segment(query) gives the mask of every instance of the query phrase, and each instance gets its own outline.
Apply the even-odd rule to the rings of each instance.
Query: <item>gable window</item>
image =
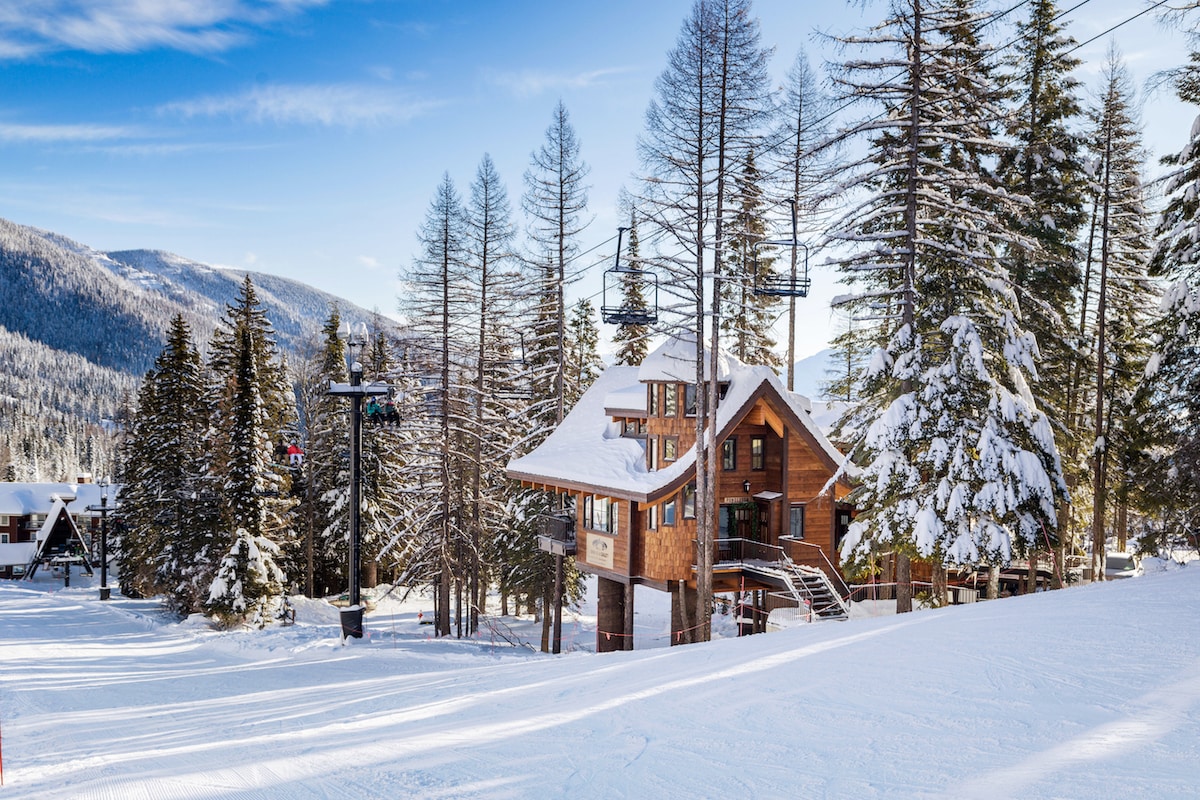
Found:
[[[736,437],[728,437],[722,444],[722,469],[726,471],[731,471],[736,470]]]
[[[804,504],[791,504],[789,511],[789,535],[794,538],[799,539],[804,539],[805,508]]]
[[[663,417],[676,417],[678,414],[678,384],[670,383],[664,385]]]
[[[649,416],[654,417],[658,416],[659,412],[659,385],[652,383],[648,385],[648,401],[647,408]]]
[[[694,384],[685,384],[685,391],[684,407],[686,416],[696,416],[697,412],[697,386]]]
[[[678,456],[678,437],[663,437],[663,458],[664,462],[672,462],[676,460]]]
[[[682,514],[684,519],[695,519],[696,515],[696,488],[694,484],[690,484],[684,487],[682,494]]]
[[[647,471],[655,471],[658,467],[658,461],[659,441],[658,437],[647,437],[647,446],[646,450],[647,462]]]
[[[751,470],[765,470],[765,437],[752,437],[751,442]]]

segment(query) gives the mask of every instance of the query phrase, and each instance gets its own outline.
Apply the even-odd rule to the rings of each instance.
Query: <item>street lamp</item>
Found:
[[[349,580],[349,606],[340,612],[343,637],[361,638],[363,633],[363,608],[360,603],[361,483],[362,405],[364,396],[386,396],[392,388],[385,383],[362,384],[363,365],[359,359],[368,341],[368,333],[365,323],[352,328],[348,322],[343,322],[337,336],[346,345],[350,380],[348,384],[331,381],[326,395],[348,397],[351,403],[350,459]]]
[[[99,512],[101,516],[100,574],[101,580],[99,600],[104,601],[110,600],[110,589],[107,584],[107,514],[116,508],[108,506],[108,488],[110,484],[108,479],[102,479],[97,484],[101,490],[100,506],[90,505],[84,509],[88,511]]]

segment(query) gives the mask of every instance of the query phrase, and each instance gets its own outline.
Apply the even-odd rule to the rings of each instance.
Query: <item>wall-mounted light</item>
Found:
[[[742,486],[745,493],[749,494],[751,487],[751,483],[748,479],[743,481]]]

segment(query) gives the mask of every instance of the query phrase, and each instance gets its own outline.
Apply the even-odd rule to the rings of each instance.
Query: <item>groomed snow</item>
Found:
[[[490,633],[475,641],[432,640],[416,618],[422,604],[384,601],[366,619],[368,638],[341,644],[335,609],[321,602],[299,602],[297,625],[258,631],[215,632],[197,618],[176,624],[163,618],[152,601],[97,601],[94,584],[63,589],[60,581],[0,582],[0,728],[5,798],[638,798],[713,797],[736,798],[1191,798],[1200,779],[1200,566],[1116,582],[946,609],[796,627],[777,633],[678,648],[665,648],[662,595],[638,589],[640,644],[661,646],[602,656],[579,650],[555,657],[507,646]],[[587,613],[567,625],[575,641],[589,642]]]

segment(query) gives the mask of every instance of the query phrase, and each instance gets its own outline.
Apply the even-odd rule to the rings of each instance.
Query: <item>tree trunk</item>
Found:
[[[947,570],[944,564],[938,563],[934,563],[932,571],[932,586],[933,602],[936,607],[942,607],[949,605],[948,588],[948,581]]]
[[[988,579],[986,596],[988,600],[999,599],[999,587],[1000,569],[997,564],[990,564],[988,568]]]
[[[913,588],[911,578],[911,558],[906,554],[897,551],[895,558],[896,564],[896,613],[908,613],[912,611]]]
[[[1030,594],[1036,593],[1038,585],[1038,576],[1039,554],[1038,550],[1032,550],[1029,554],[1029,560],[1026,578],[1026,592]]]

